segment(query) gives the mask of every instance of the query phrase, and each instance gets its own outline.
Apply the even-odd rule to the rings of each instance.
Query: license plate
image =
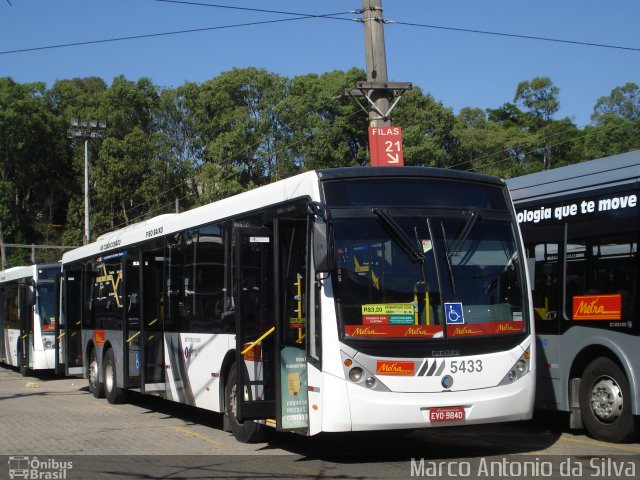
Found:
[[[465,411],[464,407],[460,406],[453,407],[434,407],[429,410],[429,416],[430,422],[440,422],[457,421],[461,421],[465,419]]]

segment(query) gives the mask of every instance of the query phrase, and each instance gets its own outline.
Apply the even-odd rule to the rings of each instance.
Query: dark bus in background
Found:
[[[638,241],[640,226],[638,199],[640,195],[640,150],[511,179],[507,182],[512,194],[528,257],[538,340],[538,374],[536,407],[570,412],[571,428],[585,428],[594,438],[614,442],[628,441],[636,437],[640,402],[640,330],[638,286],[639,270]]]

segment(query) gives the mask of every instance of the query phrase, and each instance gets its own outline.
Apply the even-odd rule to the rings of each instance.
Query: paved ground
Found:
[[[307,438],[294,435],[273,433],[265,442],[251,445],[238,443],[229,433],[222,432],[221,415],[150,397],[133,395],[128,404],[110,405],[103,399],[96,399],[88,392],[85,379],[58,378],[53,376],[23,377],[13,370],[0,366],[0,479],[9,477],[9,465],[17,466],[18,457],[48,461],[40,470],[60,465],[50,462],[75,462],[65,478],[408,478],[413,475],[434,477],[428,469],[432,462],[469,462],[473,471],[481,459],[528,461],[535,465],[548,461],[554,464],[554,478],[563,478],[561,462],[585,463],[583,472],[573,471],[575,477],[625,478],[633,464],[634,478],[640,477],[640,443],[617,445],[603,443],[565,429],[563,417],[555,415],[532,422],[458,428],[433,429],[408,432],[377,432],[361,434],[332,434]],[[434,476],[449,478],[446,471]],[[425,469],[420,475],[421,458]]]

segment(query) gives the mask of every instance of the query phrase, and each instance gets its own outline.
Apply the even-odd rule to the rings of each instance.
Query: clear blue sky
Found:
[[[561,110],[556,118],[570,117],[580,128],[589,122],[597,98],[630,81],[640,85],[640,2],[636,0],[539,0],[535,2],[495,0],[383,0],[384,17],[391,21],[551,38],[636,48],[628,50],[566,44],[394,24],[385,25],[389,80],[411,82],[457,113],[464,106],[494,108],[512,100],[518,82],[547,75],[560,90]],[[15,53],[0,53],[0,76],[8,76],[21,83],[43,80],[50,87],[56,80],[97,75],[109,83],[120,73],[132,81],[146,75],[158,86],[176,87],[187,81],[202,82],[232,68],[254,66],[289,77],[304,74],[365,67],[363,29],[359,22],[324,19],[301,19],[277,23],[219,29],[192,33]],[[0,0],[0,52],[115,38],[295,18],[291,15],[255,12],[144,0]],[[362,0],[194,0],[194,2],[320,15],[346,12],[362,8]],[[344,18],[361,18],[355,13]]]

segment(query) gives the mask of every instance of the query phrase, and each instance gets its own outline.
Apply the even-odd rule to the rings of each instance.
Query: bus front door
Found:
[[[270,229],[264,228],[239,227],[235,229],[236,293],[235,311],[236,315],[236,392],[237,404],[236,417],[239,421],[275,419],[276,411],[276,357],[274,353],[278,350],[274,310],[274,288],[273,235]]]
[[[277,418],[279,430],[308,434],[309,430],[307,350],[307,318],[306,293],[308,276],[307,272],[306,251],[307,246],[306,237],[307,225],[306,218],[297,219],[281,219],[276,222],[277,268],[277,296],[276,315],[279,320],[280,331],[277,336],[280,340],[278,376],[279,381]]]
[[[71,376],[83,376],[82,331],[81,319],[82,303],[81,286],[82,274],[81,270],[64,271],[63,278],[63,288],[61,294],[63,295],[62,310],[63,323],[60,334],[61,348],[64,353],[65,371],[66,375]]]

